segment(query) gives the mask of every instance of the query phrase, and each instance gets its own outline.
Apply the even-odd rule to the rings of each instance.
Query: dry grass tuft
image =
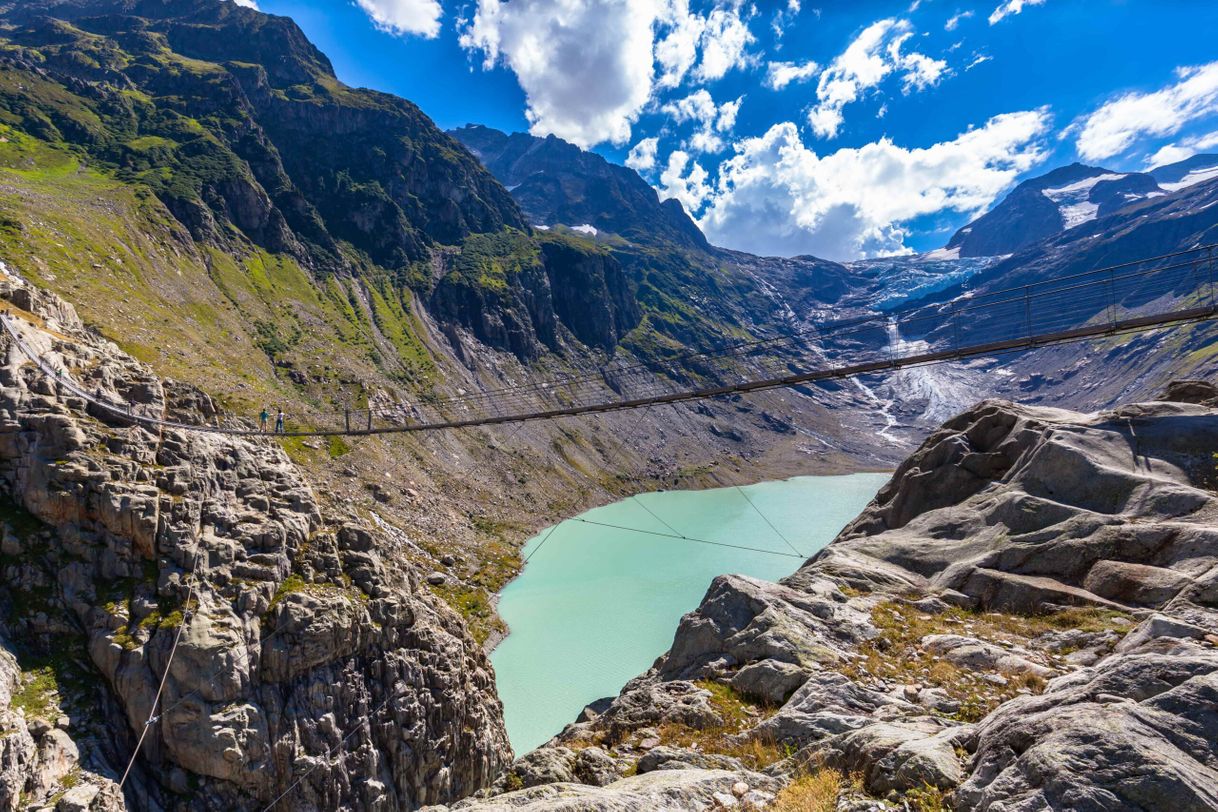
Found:
[[[711,693],[710,705],[724,722],[711,727],[695,728],[677,723],[664,723],[657,728],[658,738],[666,745],[737,758],[747,767],[760,770],[786,758],[791,753],[778,742],[754,735],[743,735],[773,713],[776,709],[749,701],[730,686],[703,679],[695,684]]]
[[[847,786],[846,778],[837,770],[821,768],[796,779],[779,793],[770,808],[774,812],[834,812],[839,796]]]
[[[911,812],[950,812],[951,808],[944,791],[925,783],[922,787],[910,790],[905,793],[903,799],[905,807]]]
[[[1072,608],[1043,615],[1020,615],[995,612],[971,612],[954,607],[940,614],[928,614],[904,601],[886,600],[873,607],[872,620],[881,634],[860,647],[861,658],[848,664],[843,670],[846,675],[856,680],[881,679],[892,682],[938,687],[961,705],[954,717],[969,723],[981,719],[999,705],[1026,691],[1039,694],[1045,687],[1044,679],[1033,674],[1001,673],[1007,684],[997,685],[983,679],[983,673],[961,667],[932,655],[920,647],[920,642],[926,635],[951,633],[996,643],[1000,641],[1023,645],[1045,632],[1073,629],[1095,632],[1127,629],[1130,621],[1127,615],[1106,609]]]

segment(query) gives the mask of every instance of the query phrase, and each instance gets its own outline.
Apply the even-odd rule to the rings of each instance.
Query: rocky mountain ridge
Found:
[[[480,125],[469,125],[448,132],[472,151],[484,165],[506,187],[534,226],[564,225],[573,228],[590,226],[644,244],[666,241],[685,248],[709,250],[708,241],[678,202],[671,199],[661,200],[657,194],[634,170],[614,164],[554,136],[542,138],[519,132],[508,134]]]
[[[669,651],[616,697],[595,704],[549,744],[516,762],[489,797],[456,803],[455,810],[613,810],[653,806],[669,809],[1103,809],[1218,809],[1218,495],[1218,388],[1197,382],[1173,386],[1162,401],[1137,403],[1093,415],[988,401],[945,423],[904,463],[861,516],[798,572],[776,584],[730,575],[715,580],[700,607],[683,619]]]

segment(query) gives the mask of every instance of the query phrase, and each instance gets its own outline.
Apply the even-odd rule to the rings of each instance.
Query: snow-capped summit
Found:
[[[945,247],[963,257],[995,256],[1013,253],[1026,246],[1143,201],[1175,192],[1188,186],[1218,178],[1218,155],[1198,155],[1185,161],[1157,168],[1148,173],[1138,172],[1127,173],[1076,163],[1056,169],[1044,175],[1024,181],[987,213],[959,230]]]

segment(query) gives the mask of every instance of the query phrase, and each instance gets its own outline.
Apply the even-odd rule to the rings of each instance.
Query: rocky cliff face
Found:
[[[948,422],[905,462],[865,512],[798,572],[776,585],[734,575],[715,579],[700,607],[682,620],[670,651],[614,698],[593,705],[555,740],[514,764],[494,797],[458,804],[461,810],[627,809],[639,799],[669,809],[744,808],[802,809],[1207,810],[1218,808],[1218,477],[1218,390],[1208,384],[1174,386],[1167,401],[1134,404],[1095,415],[986,402]]]
[[[0,343],[0,491],[7,502],[3,540],[3,645],[17,656],[0,651],[0,714],[9,733],[0,739],[0,807],[60,803],[59,809],[120,808],[123,800],[115,784],[149,716],[153,718],[126,790],[126,801],[137,809],[259,809],[283,794],[281,808],[400,809],[462,797],[490,783],[510,753],[489,665],[458,617],[420,584],[418,576],[399,556],[411,541],[371,530],[353,515],[324,515],[309,486],[277,446],[256,440],[143,428],[90,412],[85,400],[65,394],[22,354],[5,333]],[[215,410],[205,394],[161,379],[82,326],[70,305],[10,278],[0,283],[0,301],[29,346],[101,397],[132,405],[152,415],[209,418]]]

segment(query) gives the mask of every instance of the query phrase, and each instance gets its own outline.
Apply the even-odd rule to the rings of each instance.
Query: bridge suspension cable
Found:
[[[787,335],[752,340],[709,351],[681,353],[660,361],[605,366],[582,374],[459,395],[312,417],[310,423],[280,433],[288,437],[397,434],[508,424],[692,402],[981,357],[1214,319],[1218,314],[1215,292],[1215,244],[973,296],[964,295],[949,303],[919,306],[846,321],[819,323]],[[188,422],[145,413],[131,404],[113,402],[32,350],[12,315],[1,320],[18,349],[55,383],[113,418],[151,427],[245,436],[266,434],[243,420],[212,424]]]

